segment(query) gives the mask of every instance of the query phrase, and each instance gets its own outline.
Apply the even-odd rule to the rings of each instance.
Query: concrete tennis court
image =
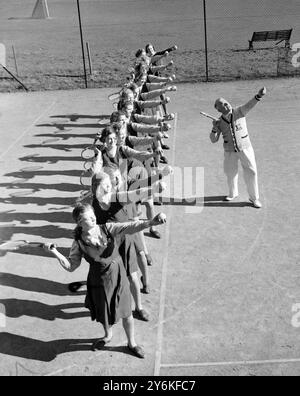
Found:
[[[6,321],[0,329],[0,375],[263,375],[300,375],[300,329],[294,325],[292,307],[300,303],[299,234],[299,133],[298,129],[300,82],[296,79],[235,82],[217,84],[181,85],[176,95],[172,95],[170,110],[178,114],[170,140],[171,150],[168,154],[171,164],[178,167],[204,168],[203,196],[198,196],[197,204],[175,201],[158,208],[169,216],[160,242],[146,237],[156,263],[151,269],[151,294],[143,297],[145,307],[151,312],[151,322],[135,321],[137,338],[148,354],[144,361],[126,353],[125,338],[120,322],[115,328],[113,341],[101,351],[91,352],[91,342],[102,335],[101,326],[91,322],[83,306],[84,294],[72,295],[67,288],[68,283],[86,279],[88,266],[85,262],[77,272],[70,274],[62,270],[57,262],[40,249],[28,247],[9,252],[1,246],[0,302],[6,309]],[[82,169],[80,154],[82,148],[92,142],[92,137],[99,130],[98,116],[112,113],[112,106],[107,97],[114,89],[22,94],[4,94],[0,95],[1,163],[1,241],[24,239],[31,241],[55,241],[65,254],[71,242],[71,204],[80,193],[79,176]],[[241,177],[239,199],[230,204],[221,202],[227,191],[222,168],[223,156],[222,144],[213,147],[208,138],[211,122],[199,116],[199,110],[214,113],[213,104],[216,97],[224,96],[236,105],[245,102],[264,85],[269,89],[268,97],[248,115],[248,124],[257,158],[263,210],[256,210],[247,204],[247,194]],[[76,113],[78,118],[69,116]]]

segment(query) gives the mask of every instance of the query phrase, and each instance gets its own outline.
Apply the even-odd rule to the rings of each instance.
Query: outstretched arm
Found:
[[[167,64],[163,65],[150,65],[150,72],[155,73],[162,71],[163,71],[169,67],[171,67],[175,64],[173,63],[175,62],[171,61]]]
[[[160,105],[164,105],[169,103],[171,99],[168,97],[167,97],[162,100],[143,100],[135,102],[141,107],[139,108],[143,109],[148,108],[159,107]]]
[[[165,166],[162,170],[160,170],[153,175],[150,176],[146,178],[140,178],[132,179],[130,184],[128,188],[128,191],[137,190],[143,188],[149,187],[158,182],[162,180],[163,178],[173,174],[174,173],[173,168],[169,166]]]
[[[160,122],[163,122],[164,120],[163,118],[156,115],[151,115],[153,116],[147,115],[134,114],[134,118],[137,123],[141,123],[145,124],[150,125],[156,124]]]
[[[148,228],[166,223],[166,216],[162,213],[160,213],[152,220],[128,222],[124,223],[107,223],[106,226],[108,230],[112,235],[116,237],[121,236],[126,234],[130,235],[143,231]]]
[[[244,105],[238,108],[238,110],[243,114],[241,115],[245,116],[260,102],[264,95],[265,96],[267,92],[267,91],[265,87],[263,87],[257,94],[257,95]]]
[[[158,134],[158,133],[167,131],[171,129],[171,125],[170,124],[162,123],[159,125],[152,125],[135,123],[131,123],[131,126],[135,132],[139,133],[150,134]]]
[[[159,181],[154,182],[153,185],[140,188],[141,187],[137,180],[136,184],[135,181],[128,190],[129,191],[122,191],[118,192],[117,197],[118,201],[122,203],[122,202],[129,203],[127,202],[134,203],[147,199],[155,194],[163,191],[165,187],[163,183]]]
[[[132,149],[127,146],[122,146],[122,149],[125,154],[127,158],[132,158],[137,160],[141,162],[146,161],[149,159],[153,158],[155,155],[155,153],[150,153],[146,151],[139,151]]]
[[[178,49],[177,45],[175,45],[173,46],[168,48],[164,50],[156,52],[155,55],[155,56],[158,55],[163,55],[167,52],[169,53]]]
[[[129,136],[128,138],[130,142],[134,147],[151,145],[152,144],[157,141],[157,138],[155,137],[151,137],[147,136],[145,137],[141,137]]]
[[[143,93],[139,96],[143,99],[141,100],[151,100],[164,94],[167,92],[175,92],[177,91],[177,87],[175,86],[171,86],[161,89],[159,89],[144,93]]]

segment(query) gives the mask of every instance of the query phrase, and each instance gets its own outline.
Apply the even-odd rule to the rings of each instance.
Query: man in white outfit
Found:
[[[210,135],[212,143],[218,142],[221,134],[223,135],[224,143],[224,171],[227,177],[229,193],[225,200],[231,201],[238,197],[238,161],[240,160],[244,173],[244,177],[247,187],[250,201],[255,208],[261,208],[262,205],[259,199],[259,193],[257,175],[257,169],[254,151],[249,137],[246,120],[246,116],[262,98],[267,92],[265,87],[259,91],[257,95],[244,105],[234,109],[232,107],[228,101],[222,98],[217,99],[215,103],[215,108],[222,114],[220,118],[213,122],[213,129]]]

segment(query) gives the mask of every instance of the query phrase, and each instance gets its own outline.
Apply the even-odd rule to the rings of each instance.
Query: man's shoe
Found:
[[[170,147],[168,145],[162,144],[161,147],[163,150],[170,150]]]
[[[238,196],[232,196],[234,197],[228,196],[226,197],[225,197],[224,201],[229,202],[230,202],[236,199]]]
[[[262,204],[258,199],[256,200],[249,199],[249,200],[255,208],[260,209],[262,208]]]
[[[151,231],[149,231],[152,236],[157,239],[161,239],[161,235],[159,231],[151,229],[149,230]]]
[[[127,346],[131,353],[135,355],[137,357],[142,359],[145,358],[145,353],[142,347],[138,346],[138,345],[134,347],[130,347],[128,344]]]
[[[148,322],[150,318],[150,316],[147,311],[143,309],[139,310],[136,309],[135,314],[136,318],[143,321]]]

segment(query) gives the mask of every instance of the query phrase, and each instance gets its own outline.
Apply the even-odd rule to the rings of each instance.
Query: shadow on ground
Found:
[[[225,196],[209,196],[205,197],[196,197],[182,199],[176,198],[162,198],[162,202],[164,206],[189,206],[198,207],[196,206],[205,207],[234,207],[238,208],[252,206],[249,202],[229,202],[225,201]]]
[[[45,362],[49,362],[55,359],[59,355],[65,353],[84,351],[90,352],[93,350],[93,346],[98,339],[67,339],[53,340],[48,342],[4,332],[0,334],[0,353],[21,358]],[[103,351],[123,353],[127,355],[132,355],[126,346],[119,346],[113,347],[105,346],[100,349]]]
[[[36,301],[27,300],[11,299],[0,299],[0,303],[5,307],[5,313],[7,317],[14,318],[19,318],[23,316],[27,316],[37,318],[44,320],[53,321],[57,319],[69,320],[74,319],[86,317],[90,317],[90,313],[88,311],[70,312],[64,312],[69,309],[84,308],[84,304],[80,303],[71,303],[59,305],[50,305],[46,304]]]
[[[65,284],[49,280],[39,278],[25,277],[19,275],[7,273],[0,273],[0,285],[4,286],[16,288],[25,291],[60,296],[85,295],[85,291],[77,291],[76,293],[72,293],[69,289],[69,284]],[[81,284],[85,285],[87,281],[82,281]]]

